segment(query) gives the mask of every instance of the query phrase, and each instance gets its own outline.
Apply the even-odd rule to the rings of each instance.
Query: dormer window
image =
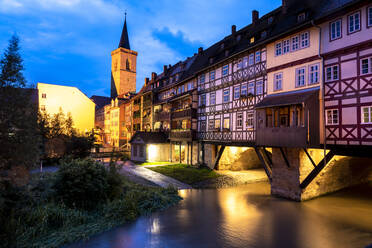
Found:
[[[241,35],[238,35],[236,39],[238,42],[241,40]]]
[[[220,47],[222,49],[224,49],[225,45],[224,47],[224,43],[222,43]]]
[[[255,39],[256,38],[252,37],[250,39],[250,43],[254,43]]]
[[[213,62],[213,58],[209,58],[209,63],[212,64]]]
[[[268,24],[271,24],[273,21],[273,17],[272,16],[268,18]]]
[[[265,38],[267,35],[267,31],[262,31],[261,36],[263,38]]]
[[[229,54],[229,50],[226,50],[225,52],[225,56],[228,56]]]
[[[306,17],[305,13],[303,12],[299,14],[297,18],[297,21],[300,22],[304,21]]]

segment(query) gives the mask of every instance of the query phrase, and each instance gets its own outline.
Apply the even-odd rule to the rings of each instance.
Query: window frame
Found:
[[[339,109],[335,108],[331,109],[326,109],[326,125],[328,126],[335,125],[339,125],[340,121],[338,120],[340,120]],[[337,111],[337,123],[335,123],[333,117],[334,119],[333,114],[334,114],[333,111]],[[329,121],[328,112],[330,112],[331,111],[332,116],[331,119],[332,117],[331,121],[332,120],[330,124]]]
[[[229,75],[229,65],[227,65],[229,64],[225,65],[222,67],[222,70],[221,74],[222,76],[226,76]]]
[[[320,64],[318,63],[314,63],[316,64],[312,64],[308,66],[308,85],[312,85],[319,84],[320,80]],[[314,73],[318,74],[317,75],[317,80],[316,82],[312,82],[311,77],[311,75]],[[317,66],[317,71],[312,72],[311,69],[315,66]]]
[[[201,94],[200,97],[200,106],[206,106],[206,94]]]
[[[254,121],[255,115],[254,117],[254,112],[250,111],[247,111],[246,114],[246,128],[249,129],[254,129]],[[249,125],[250,123],[250,119],[252,123],[251,124],[252,125]]]
[[[236,85],[238,86],[234,86],[233,91],[233,99],[236,100],[240,99],[240,85]],[[238,97],[237,95],[238,93]]]
[[[210,107],[211,105],[215,105],[216,103],[216,92],[212,92],[210,93],[209,102]],[[212,104],[212,99],[215,99],[214,100]],[[213,98],[211,97],[213,96]]]
[[[211,81],[215,80],[215,70],[213,70],[209,72],[209,81]],[[213,74],[213,79],[212,77]]]
[[[283,80],[283,72],[279,72],[274,74],[273,90],[274,91],[279,91],[283,89],[283,84],[282,86]],[[280,81],[280,88],[277,88],[277,82]],[[280,76],[280,79],[276,77],[279,76]]]
[[[342,20],[341,18],[336,20],[335,20],[329,23],[329,38],[330,42],[333,41],[337,40],[342,38],[343,34],[342,29]],[[332,34],[332,25],[337,23],[339,22],[340,24],[340,34],[339,36],[335,36],[333,39]],[[337,30],[335,30],[335,31],[337,35]]]
[[[293,36],[289,39],[291,39],[291,48],[290,46],[291,52],[293,52],[298,51],[300,48],[300,39],[299,35],[294,35],[296,36]],[[294,44],[296,44],[296,49],[294,49]],[[296,43],[294,43],[294,39],[296,39]]]
[[[255,82],[248,82],[247,87],[247,95],[250,94],[255,95],[256,90],[255,87],[256,89],[255,84]],[[254,90],[252,91],[254,92],[250,92],[250,89]]]
[[[281,56],[283,54],[282,47],[282,42],[277,42],[275,45],[275,56]],[[280,47],[281,48],[278,47],[279,45]],[[280,53],[277,52],[280,51]]]
[[[325,67],[325,82],[331,82],[339,80],[340,76],[340,74],[339,65],[337,64],[333,64],[335,65],[332,65]],[[331,79],[329,80],[327,76],[328,76],[328,74],[327,69],[330,68],[331,70]],[[334,78],[334,67],[337,67],[337,78]]]
[[[306,86],[306,67],[298,67],[300,68],[296,68],[296,72],[295,87],[298,88]],[[303,70],[303,84],[300,85],[299,82],[300,69],[301,70]]]
[[[242,129],[243,127],[243,118],[244,120],[243,112],[237,112],[236,117],[236,129]],[[239,118],[240,117],[242,118]]]
[[[254,65],[255,60],[254,55],[255,57],[254,53],[250,53],[252,54],[249,54],[248,59],[248,65],[250,66]]]
[[[366,9],[366,26],[367,28],[371,28],[372,27],[372,4],[371,6],[367,6]],[[370,11],[371,9],[371,13]],[[371,22],[369,22],[370,20]]]
[[[46,99],[47,97],[46,93],[42,93],[42,99]]]
[[[360,75],[367,75],[372,73],[372,56],[368,57],[365,57],[360,59]],[[367,73],[363,73],[363,65],[362,61],[364,60],[367,60]]]
[[[224,90],[223,88],[223,95],[222,93],[223,97],[223,103],[227,103],[230,102],[230,89],[229,88],[225,88]],[[228,97],[227,101],[225,100],[225,96]],[[226,96],[225,93],[225,92],[227,92]]]
[[[361,31],[361,23],[362,25],[361,18],[361,12],[360,10],[358,11],[351,13],[353,14],[347,15],[347,33],[348,35],[353,34],[357,32]],[[356,30],[355,27],[355,15],[357,14],[359,15],[358,19],[359,17],[359,29]],[[350,17],[353,16],[354,18],[354,30],[352,31],[350,31]]]
[[[223,127],[222,127],[224,131],[224,129],[229,129],[227,130],[231,131],[231,120],[230,119],[232,118],[228,117],[223,117]],[[229,121],[227,122],[226,123],[228,123],[228,127],[226,128],[225,126],[225,122],[227,120]]]
[[[307,31],[300,34],[300,49],[302,49],[310,47],[310,33],[311,32]],[[305,46],[303,46],[303,40],[307,40],[307,45]],[[307,37],[306,39],[302,39],[304,38],[301,36],[305,35],[306,33]]]
[[[365,105],[367,106],[361,106],[361,124],[372,124],[372,105],[367,105],[369,106]],[[366,109],[368,109],[368,115],[369,121],[367,122],[364,121],[364,109],[368,108]]]
[[[291,42],[290,40],[292,39],[285,39],[287,40],[283,40],[282,43],[283,43],[282,46],[283,54],[286,54],[291,52]],[[289,49],[284,49],[287,47]]]
[[[255,54],[255,64],[262,62],[261,61],[261,51],[256,51]]]
[[[246,83],[245,83],[241,85],[241,96],[247,96],[248,94],[248,87]],[[245,89],[245,94],[243,94],[243,86]]]
[[[256,94],[258,95],[260,95],[264,94],[264,84],[263,80],[260,80],[255,83],[256,85],[255,84],[256,88],[255,86],[256,90]],[[261,93],[258,92],[259,82],[261,85],[260,89],[261,87]]]

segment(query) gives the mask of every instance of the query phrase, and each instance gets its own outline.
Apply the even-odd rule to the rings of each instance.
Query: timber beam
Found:
[[[280,149],[282,156],[288,168],[290,167],[289,161],[288,160],[284,152],[282,147],[278,148]]]
[[[213,168],[217,168],[219,162],[221,158],[225,148],[225,146],[221,146],[221,147],[218,151],[216,156],[215,161]]]
[[[269,156],[267,156],[266,161],[264,156],[264,154],[268,155],[266,149],[263,147],[264,152],[262,154],[259,147],[254,147],[256,153],[260,161],[270,182],[272,181],[272,167],[271,160]]]
[[[303,181],[300,185],[301,190],[302,189],[305,189],[322,170],[331,160],[335,154],[334,150],[330,150],[326,155],[318,164],[309,174]]]

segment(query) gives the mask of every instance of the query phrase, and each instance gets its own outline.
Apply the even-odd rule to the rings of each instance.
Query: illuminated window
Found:
[[[338,109],[330,109],[326,110],[326,121],[327,125],[337,125],[339,122],[339,116]]]
[[[215,121],[214,119],[215,129],[216,130],[220,130],[221,126],[220,123],[220,119],[216,119]]]
[[[255,40],[255,38],[253,37],[250,38],[250,43],[253,43]]]
[[[225,129],[231,130],[230,129],[230,118],[224,118],[223,127]]]
[[[41,105],[40,108],[42,111],[45,111],[46,107],[45,109],[45,105]]]
[[[246,126],[249,130],[250,129],[254,127],[254,113],[250,112],[247,112],[247,117]]]
[[[46,97],[46,93],[42,93],[42,98],[45,99]]]
[[[242,128],[243,126],[243,113],[237,113],[237,123],[236,121],[237,128]]]
[[[330,24],[330,36],[331,40],[335,40],[336,39],[341,38],[341,19],[336,21],[335,21]]]
[[[360,30],[360,13],[358,12],[353,14],[349,16],[348,17],[348,29],[349,33],[353,33]]]
[[[372,106],[365,106],[367,107],[362,107],[362,123],[365,124],[371,124],[372,122]]]

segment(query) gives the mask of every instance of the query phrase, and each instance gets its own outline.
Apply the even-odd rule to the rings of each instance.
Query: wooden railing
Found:
[[[171,117],[173,118],[171,119],[186,118],[196,118],[197,116],[197,110],[193,108],[190,108],[186,109],[173,111]]]
[[[170,112],[166,112],[164,111],[162,112],[156,112],[154,115],[154,121],[156,122],[161,121],[165,121],[169,120],[170,116]]]
[[[177,130],[171,130],[170,135],[170,139],[175,140],[192,140],[196,139],[196,132],[193,130],[184,130],[181,129]]]

